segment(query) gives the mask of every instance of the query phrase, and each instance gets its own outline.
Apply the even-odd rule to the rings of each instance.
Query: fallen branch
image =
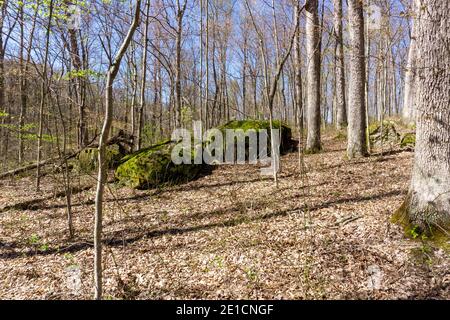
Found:
[[[119,133],[107,141],[107,146],[116,144],[120,147],[120,151],[124,151],[128,152],[130,149],[127,150],[126,146],[131,147],[133,142],[133,136],[128,134],[121,130]],[[60,157],[50,158],[39,162],[40,167],[52,164],[59,161],[64,160],[69,160],[74,158],[80,154],[84,150],[88,148],[98,148],[98,143],[93,143],[97,136],[95,136],[93,140],[86,146],[66,156],[61,159]],[[0,174],[0,179],[19,174],[32,170],[38,167],[38,163],[34,163],[28,165],[5,172]]]

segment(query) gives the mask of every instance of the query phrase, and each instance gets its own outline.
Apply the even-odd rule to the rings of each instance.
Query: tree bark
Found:
[[[43,121],[43,114],[46,97],[47,91],[48,82],[47,75],[47,64],[49,52],[50,33],[51,23],[53,12],[53,0],[50,0],[49,5],[49,13],[47,25],[45,45],[44,59],[42,67],[42,74],[41,93],[39,111],[39,127],[38,131],[37,152],[37,156],[36,181],[36,190],[39,191],[40,189],[40,168],[42,149]]]
[[[365,52],[364,41],[364,27],[363,8],[360,0],[348,0],[348,6],[350,41],[349,47],[350,55],[349,61],[350,71],[349,90],[348,139],[347,154],[349,159],[365,156],[369,153],[367,151],[366,128],[365,87],[365,60],[364,56]]]
[[[187,4],[187,0],[185,0],[183,5],[180,4],[180,0],[177,0],[177,22],[176,45],[176,61],[175,84],[175,97],[176,111],[175,109],[176,117],[176,127],[180,128],[182,124],[182,108],[181,75],[181,57],[182,43],[183,23],[183,19]]]
[[[138,120],[137,135],[134,131],[133,134],[137,140],[137,151],[142,147],[142,141],[143,119],[145,103],[145,91],[146,85],[147,65],[146,67],[147,61],[147,53],[148,43],[149,39],[148,38],[149,20],[150,0],[146,0],[146,7],[145,12],[146,16],[144,25],[143,44],[143,51],[141,68],[142,72],[140,95],[139,107]],[[156,89],[154,95],[157,95]]]
[[[339,131],[347,126],[347,117],[346,108],[345,91],[344,58],[343,43],[342,20],[342,0],[333,0],[334,6],[334,21],[335,43],[335,89],[336,101],[335,99],[336,107],[336,126]]]
[[[308,153],[315,153],[321,150],[321,127],[320,94],[321,90],[320,81],[320,64],[321,58],[320,41],[319,37],[320,31],[318,15],[318,0],[307,0],[305,8],[306,10],[306,36],[307,58],[307,123],[308,127],[306,148]]]
[[[422,227],[424,231],[430,231],[434,227],[448,231],[450,226],[450,86],[450,38],[448,34],[450,27],[450,2],[446,1],[416,0],[418,17],[416,26],[417,44],[417,72],[419,80],[416,87],[415,103],[417,116],[416,142],[414,164],[410,188],[406,204],[407,216],[413,224]]]
[[[405,123],[409,123],[414,122],[415,118],[414,113],[414,98],[416,82],[416,74],[415,70],[416,66],[416,43],[414,31],[415,29],[415,21],[414,8],[413,13],[410,43],[408,54],[408,58],[407,65],[405,72],[405,82],[404,99],[402,113],[402,118]]]

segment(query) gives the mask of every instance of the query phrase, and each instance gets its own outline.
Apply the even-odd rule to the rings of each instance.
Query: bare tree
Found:
[[[350,69],[349,90],[348,139],[347,154],[350,159],[367,155],[365,104],[365,60],[364,56],[365,52],[364,39],[364,20],[362,2],[359,0],[349,0],[348,4],[349,30],[350,34],[349,63]]]
[[[305,8],[306,10],[306,36],[307,58],[307,88],[306,92],[307,100],[307,123],[308,127],[306,148],[308,153],[315,153],[321,150],[321,127],[320,94],[321,90],[320,81],[321,60],[320,37],[320,28],[318,16],[318,0],[306,0]]]
[[[417,2],[416,38],[417,62],[417,71],[419,79],[416,88],[415,103],[417,115],[416,143],[414,163],[409,193],[406,200],[399,213],[413,226],[418,226],[421,231],[429,235],[435,232],[443,233],[448,237],[450,229],[450,110],[449,106],[450,98],[450,56],[448,50],[450,46],[450,38],[447,33],[450,28],[450,1],[439,1],[423,0]]]
[[[110,63],[107,74],[106,80],[105,103],[105,114],[103,126],[99,139],[98,156],[98,179],[95,203],[95,215],[94,238],[94,271],[95,293],[95,299],[102,299],[102,232],[103,210],[103,204],[104,188],[107,176],[108,169],[106,155],[106,143],[109,137],[113,116],[113,83],[119,71],[121,61],[128,48],[139,23],[141,0],[136,0],[135,10],[132,22],[127,34],[114,58]]]
[[[37,157],[36,180],[36,189],[38,192],[40,188],[41,168],[40,164],[41,162],[42,146],[43,124],[43,118],[44,108],[46,100],[48,80],[47,71],[47,64],[49,52],[50,36],[51,27],[51,23],[53,16],[53,0],[50,0],[49,5],[49,9],[48,22],[46,28],[46,34],[45,47],[44,58],[42,66],[42,78],[40,103],[39,112],[39,127],[37,149]]]
[[[176,117],[176,126],[181,127],[182,98],[181,77],[181,71],[182,73],[181,64],[182,38],[183,36],[183,20],[185,13],[187,4],[187,0],[185,0],[181,5],[180,0],[177,0],[176,4],[177,8],[176,14],[177,16],[176,42],[176,58],[175,81],[175,97],[176,111],[175,109]]]
[[[344,128],[347,124],[346,102],[345,93],[345,77],[344,73],[345,69],[344,64],[343,38],[342,25],[342,0],[333,0],[334,8],[334,25],[335,47],[335,92],[336,114],[336,125],[339,130]]]
[[[144,27],[143,42],[143,50],[141,67],[142,73],[141,80],[140,97],[138,118],[137,141],[137,149],[139,150],[142,146],[142,134],[144,118],[145,96],[147,68],[147,58],[149,30],[150,6],[150,0],[146,0],[145,17]],[[133,136],[137,133],[133,132]],[[155,90],[155,97],[157,94]]]
[[[415,109],[414,104],[415,86],[417,85],[415,67],[416,69],[416,41],[414,32],[415,28],[414,23],[415,18],[414,11],[414,5],[413,3],[412,16],[412,23],[410,41],[407,64],[405,72],[405,84],[403,105],[402,114],[403,121],[406,123],[414,122],[414,111]]]

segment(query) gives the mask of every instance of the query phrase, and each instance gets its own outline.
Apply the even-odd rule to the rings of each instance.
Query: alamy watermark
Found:
[[[367,17],[366,21],[368,29],[373,31],[376,30],[381,30],[382,28],[382,17],[381,8],[376,5],[372,4],[366,7],[366,13]]]
[[[273,129],[268,132],[266,129],[249,129],[245,131],[241,129],[225,129],[225,137],[223,131],[216,128],[210,129],[203,134],[202,125],[201,121],[193,121],[193,137],[190,130],[184,129],[177,129],[173,131],[171,139],[178,142],[172,150],[171,159],[174,164],[200,164],[205,163],[209,165],[228,164],[245,164],[247,158],[249,164],[254,164],[271,165],[268,167],[263,167],[260,171],[262,175],[271,175],[279,171],[280,139],[280,129]]]
[[[77,265],[69,265],[71,266],[67,267],[65,271],[66,275],[66,284],[67,288],[71,291],[72,294],[76,295],[80,295],[81,293],[81,270],[79,266]]]
[[[367,272],[368,276],[366,285],[368,290],[379,290],[381,287],[383,277],[383,273],[378,265],[371,265],[367,268]]]
[[[68,16],[67,14],[67,25],[68,29],[73,30],[78,30],[81,28],[82,14],[80,5],[74,4],[72,4],[67,7]]]

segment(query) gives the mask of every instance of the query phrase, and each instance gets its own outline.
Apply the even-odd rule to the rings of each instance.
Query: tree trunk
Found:
[[[339,131],[347,126],[347,115],[346,110],[345,89],[344,60],[343,43],[342,20],[342,0],[333,0],[334,6],[334,28],[336,45],[335,50],[335,91],[336,97],[335,101],[336,105],[336,126]]]
[[[79,73],[83,70],[83,68],[78,42],[77,29],[69,27],[68,31],[69,43],[69,48],[72,65],[72,69],[75,73],[74,72],[75,86],[75,99],[78,109],[79,114],[78,125],[78,148],[85,147],[88,142],[88,133],[85,107],[84,90],[86,80],[85,77],[87,76]],[[65,3],[68,6],[72,4],[72,0],[66,0]],[[67,18],[71,18],[70,17],[72,13],[67,12]]]
[[[414,122],[415,118],[414,113],[414,98],[416,82],[416,74],[415,70],[416,64],[416,43],[414,31],[415,30],[414,13],[414,8],[413,10],[413,14],[411,34],[407,65],[405,72],[405,84],[404,99],[402,113],[402,118],[405,123],[409,123]]]
[[[141,149],[142,145],[143,116],[144,112],[145,102],[146,74],[147,74],[147,58],[148,38],[149,20],[150,0],[147,0],[145,12],[146,16],[145,21],[143,39],[143,51],[141,68],[142,72],[139,107],[137,133],[133,132],[133,134],[137,140],[137,150]],[[154,95],[157,95],[156,89]]]
[[[53,12],[53,0],[50,0],[49,7],[49,14],[46,31],[45,49],[43,65],[42,66],[42,75],[41,92],[39,112],[39,126],[38,133],[37,150],[36,187],[36,191],[40,190],[40,168],[42,149],[43,121],[43,114],[46,97],[48,83],[47,82],[47,64],[49,52],[50,33],[51,23]]]
[[[321,56],[319,33],[318,4],[318,0],[307,0],[306,7],[306,36],[307,58],[307,121],[308,127],[306,148],[308,153],[315,153],[321,150],[320,126],[321,122],[320,99],[321,86],[320,85],[320,54]]]
[[[301,63],[302,65],[301,56],[301,46],[300,27],[297,27],[296,33],[295,46],[295,54],[294,58],[295,72],[295,93],[296,117],[296,121],[298,125],[299,137],[301,137],[303,133],[303,103],[302,80],[302,76]],[[295,19],[298,26],[300,26],[300,4],[296,4]],[[303,140],[299,142],[303,145]]]
[[[421,1],[422,6],[418,6],[418,17],[416,26],[417,44],[417,70],[419,81],[416,87],[415,103],[417,116],[416,143],[414,164],[410,188],[407,200],[405,204],[406,214],[412,224],[421,227],[423,231],[431,231],[436,229],[449,231],[450,223],[450,76],[450,56],[448,50],[450,46],[450,40],[448,33],[450,29],[450,1],[433,1]]]
[[[187,0],[185,0],[183,6],[180,5],[180,1],[177,0],[177,22],[176,45],[176,61],[175,84],[175,98],[176,108],[175,112],[176,116],[176,127],[180,128],[182,124],[182,114],[181,116],[182,111],[181,74],[181,57],[182,43],[183,23],[183,19],[187,3]]]
[[[348,131],[348,139],[347,154],[349,159],[368,155],[367,154],[366,125],[365,90],[365,62],[364,55],[365,51],[364,42],[364,21],[362,4],[360,0],[348,0],[348,6],[350,41],[349,47],[350,55],[349,63],[350,69],[349,92],[349,111],[348,118],[349,122]]]
[[[106,82],[105,105],[105,116],[102,130],[99,141],[98,164],[99,162],[97,188],[95,202],[95,215],[94,238],[94,272],[95,294],[95,299],[102,299],[102,231],[103,209],[103,203],[104,187],[107,176],[107,170],[106,147],[110,131],[113,118],[113,84],[119,70],[121,61],[132,39],[139,22],[140,8],[141,0],[136,0],[136,6],[133,21],[127,34],[118,52],[108,70]]]

